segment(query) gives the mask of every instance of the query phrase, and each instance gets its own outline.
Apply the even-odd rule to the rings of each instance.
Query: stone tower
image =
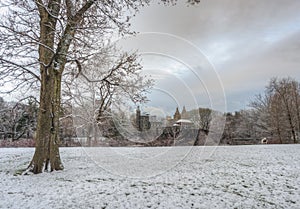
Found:
[[[179,111],[177,106],[176,111],[174,115],[174,120],[176,123],[176,121],[181,119],[181,113],[180,115]]]
[[[151,128],[151,124],[149,118],[150,120],[150,116],[151,115],[147,114],[142,115],[140,109],[138,105],[136,112],[136,124],[135,124],[138,131],[142,131],[149,130]]]
[[[185,106],[183,106],[183,109],[181,113],[181,118],[184,119],[188,119],[188,116]]]

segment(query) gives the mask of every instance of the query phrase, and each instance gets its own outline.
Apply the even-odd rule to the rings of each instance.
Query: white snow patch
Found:
[[[114,151],[121,153],[123,157],[116,158],[112,155],[106,155],[111,148],[91,148],[98,151],[101,161],[82,148],[61,148],[61,154],[65,168],[64,171],[23,176],[14,176],[15,169],[26,168],[34,152],[33,148],[0,148],[0,208],[134,208],[296,208],[300,208],[300,145],[260,145],[253,146],[204,147],[190,147],[190,152],[174,166],[170,168],[169,164],[174,164],[174,159],[179,159],[186,148],[180,147],[173,147],[171,152],[166,148],[118,148]],[[151,170],[150,165],[144,166],[138,163],[133,166],[128,164],[138,160],[155,156],[161,152],[168,152],[170,155],[161,155],[161,158],[157,157],[157,165],[152,164],[153,168],[168,169],[160,175],[150,177],[135,175],[135,171],[140,174],[142,170]],[[107,170],[113,166],[123,177]]]

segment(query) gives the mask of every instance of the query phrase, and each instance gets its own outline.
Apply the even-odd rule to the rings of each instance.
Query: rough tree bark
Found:
[[[59,130],[59,118],[60,96],[60,90],[61,72],[55,70],[53,61],[55,52],[54,51],[54,37],[57,19],[54,17],[58,15],[60,8],[60,0],[48,2],[50,11],[48,11],[41,1],[35,1],[39,11],[40,21],[40,40],[39,50],[40,72],[41,85],[40,90],[40,105],[38,117],[36,136],[36,147],[34,155],[29,167],[33,173],[40,173],[46,170],[62,170],[63,168],[59,153],[59,138],[58,134]]]
[[[30,170],[34,173],[40,173],[46,170],[52,171],[55,170],[62,170],[63,166],[60,158],[59,149],[60,140],[59,137],[59,122],[61,98],[61,82],[62,76],[67,60],[67,56],[71,42],[74,38],[77,26],[82,19],[84,13],[92,6],[95,1],[89,1],[74,15],[70,12],[68,17],[68,21],[55,51],[55,33],[57,21],[57,18],[61,8],[61,0],[50,0],[47,6],[40,0],[36,0],[35,2],[38,8],[40,19],[40,35],[39,54],[41,82],[40,93],[40,104],[36,136],[36,147],[34,155],[29,167]],[[66,8],[70,10],[73,8]]]
[[[60,100],[60,85],[61,73],[55,73],[52,69],[52,72],[48,74],[45,71],[42,76],[41,83],[40,104],[38,120],[36,136],[36,147],[35,152],[33,158],[29,167],[31,168],[33,173],[40,173],[46,170],[62,170],[63,168],[60,157],[59,152],[59,122]]]

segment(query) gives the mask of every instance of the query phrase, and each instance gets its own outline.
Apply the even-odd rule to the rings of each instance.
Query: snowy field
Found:
[[[139,148],[62,148],[61,153],[65,168],[64,171],[34,175],[14,175],[17,169],[25,168],[32,156],[34,149],[30,148],[0,148],[0,208],[116,208],[296,208],[300,208],[300,145],[258,145],[256,146],[199,147]]]

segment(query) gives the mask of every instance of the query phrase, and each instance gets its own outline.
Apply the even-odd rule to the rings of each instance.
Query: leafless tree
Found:
[[[77,127],[85,127],[90,132],[86,134],[88,138],[88,144],[91,145],[92,135],[95,142],[99,136],[98,131],[99,133],[98,127],[102,130],[109,129],[113,129],[112,114],[112,106],[116,107],[119,105],[123,105],[128,102],[133,103],[143,103],[147,101],[146,94],[153,84],[153,80],[149,77],[141,74],[143,70],[136,53],[129,54],[124,52],[120,55],[115,52],[113,53],[97,54],[88,61],[83,67],[79,74],[72,78],[70,78],[70,82],[66,82],[65,94],[70,96],[72,98],[75,115],[77,117],[76,124]],[[115,50],[113,46],[107,50]],[[114,54],[111,58],[106,54]]]
[[[300,86],[298,82],[290,78],[285,78],[278,80],[277,78],[273,78],[270,82],[268,89],[269,89],[270,93],[273,96],[273,100],[271,104],[272,105],[279,107],[281,107],[281,111],[283,115],[284,122],[281,124],[288,124],[287,128],[286,126],[286,131],[290,133],[290,136],[295,144],[297,141],[297,132],[299,132],[298,126],[299,122],[299,105],[298,100],[300,93],[299,89],[295,88],[296,86]]]
[[[210,124],[212,120],[212,110],[208,108],[199,108],[200,124],[199,124],[200,129],[202,129],[208,132],[210,127]]]
[[[140,0],[136,1],[122,0],[109,0],[105,1],[95,0],[17,0],[3,0],[0,5],[6,14],[1,16],[0,27],[0,61],[1,69],[0,78],[2,82],[14,82],[15,86],[12,90],[20,89],[25,87],[30,88],[36,86],[40,87],[40,102],[36,135],[36,146],[35,153],[28,169],[35,173],[40,173],[46,170],[50,171],[63,169],[59,151],[59,120],[61,100],[61,85],[64,73],[68,70],[70,65],[75,63],[80,70],[81,64],[96,53],[106,37],[118,31],[118,34],[123,34],[130,33],[129,26],[129,21],[130,17],[125,15],[136,13],[140,7],[149,3],[149,0]],[[195,0],[188,3],[192,4],[199,2]],[[176,1],[163,1],[168,3]]]
[[[284,143],[289,142],[290,138],[296,144],[300,129],[299,124],[299,97],[300,93],[299,82],[291,78],[284,78],[280,79],[276,78],[272,78],[266,88],[265,95],[257,97],[255,101],[250,104],[254,109],[256,113],[256,120],[263,121],[264,127],[269,136],[276,137],[280,143]]]

